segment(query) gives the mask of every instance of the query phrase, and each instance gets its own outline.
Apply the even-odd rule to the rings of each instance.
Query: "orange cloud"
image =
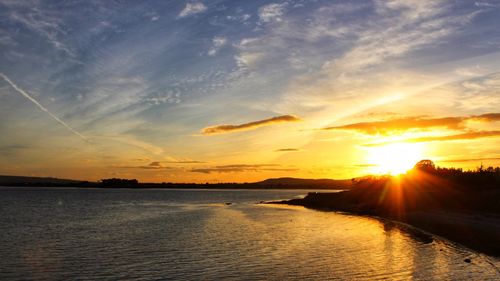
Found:
[[[486,161],[496,161],[500,160],[500,157],[494,157],[492,158],[478,158],[462,159],[458,159],[442,160],[437,162],[440,162],[452,163],[469,162]]]
[[[487,114],[463,117],[426,118],[418,117],[410,117],[387,120],[383,121],[365,122],[356,123],[339,126],[327,127],[320,129],[323,130],[353,130],[372,135],[379,134],[387,134],[391,132],[406,131],[414,129],[425,129],[439,127],[451,129],[465,129],[464,122],[470,120],[475,120],[485,122],[489,122],[500,121],[500,113],[489,113]]]
[[[204,173],[208,174],[215,172],[220,173],[243,172],[250,172],[273,171],[298,171],[298,169],[292,168],[280,168],[280,165],[274,164],[236,164],[234,165],[224,165],[207,168],[202,168],[192,169],[191,172]]]
[[[399,142],[410,142],[414,143],[421,142],[446,141],[461,140],[468,140],[481,138],[492,137],[500,137],[500,131],[476,131],[474,132],[470,132],[458,134],[442,136],[436,136],[426,137],[412,138],[396,141]],[[379,143],[374,143],[364,144],[364,146],[381,146],[395,142],[381,142]]]
[[[301,121],[301,119],[295,116],[291,115],[281,115],[283,116],[278,116],[266,119],[251,122],[242,124],[234,125],[218,125],[204,128],[201,132],[202,134],[207,135],[226,133],[237,131],[256,129],[256,128],[264,126],[272,125],[276,123],[289,122],[294,122]]]
[[[153,161],[147,165],[139,166],[112,166],[113,168],[117,168],[136,169],[142,169],[150,170],[169,169],[173,169],[172,167],[164,166],[161,162],[157,161]]]
[[[170,167],[166,167],[161,164],[161,162],[157,161],[153,161],[155,162],[151,162],[149,165],[145,166],[140,166],[137,168],[146,169],[163,169],[167,168],[167,169]]]
[[[299,151],[299,149],[295,148],[281,148],[283,149],[278,149],[274,151],[276,152],[292,152]]]
[[[464,119],[460,117],[452,117],[442,118],[426,119],[418,117],[410,117],[406,118],[403,118],[384,121],[364,122],[349,124],[341,126],[327,127],[321,130],[354,130],[373,135],[376,134],[385,134],[396,131],[405,131],[413,129],[422,129],[434,127],[444,127],[452,129],[457,129],[462,128],[462,123]]]
[[[182,164],[199,164],[206,163],[208,162],[193,160],[181,160],[177,161],[164,161],[165,163]]]
[[[485,122],[489,122],[500,121],[500,113],[487,113],[489,114],[484,114],[470,117],[470,118],[468,119],[481,121]]]
[[[495,137],[500,136],[500,131],[479,131],[475,132],[471,132],[459,134],[443,136],[431,137],[424,137],[409,139],[405,141],[407,142],[421,142],[440,141],[461,140],[467,140],[480,138],[491,137]]]

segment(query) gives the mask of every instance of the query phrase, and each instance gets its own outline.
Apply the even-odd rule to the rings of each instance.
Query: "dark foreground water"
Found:
[[[147,280],[410,280],[500,280],[499,259],[482,255],[439,239],[429,244],[421,243],[406,232],[375,219],[292,207],[257,205],[258,201],[292,198],[306,193],[306,191],[187,190],[119,190],[55,188],[2,188],[0,190],[0,280],[38,279],[49,280],[105,280],[112,279]],[[471,263],[463,262],[470,257]]]

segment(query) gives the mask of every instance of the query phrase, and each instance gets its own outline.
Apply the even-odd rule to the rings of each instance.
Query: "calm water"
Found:
[[[405,232],[374,219],[299,208],[257,205],[258,201],[289,198],[305,194],[305,191],[288,191],[142,190],[129,190],[21,188],[0,188],[0,279],[17,280],[25,279],[94,280],[120,279],[145,280],[333,280],[499,280],[498,259],[479,254],[442,240],[437,240],[430,244],[419,242]],[[464,263],[464,258],[471,258],[473,263]]]

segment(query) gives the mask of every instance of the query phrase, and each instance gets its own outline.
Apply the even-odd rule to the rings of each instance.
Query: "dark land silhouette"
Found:
[[[316,179],[308,179],[292,178],[288,177],[267,179],[263,181],[250,183],[174,183],[170,182],[154,183],[141,183],[135,179],[123,179],[117,178],[103,179],[97,182],[82,181],[74,180],[52,178],[36,177],[10,176],[0,176],[0,186],[8,186],[47,187],[71,187],[94,188],[135,188],[139,189],[154,188],[192,188],[199,189],[203,188],[214,189],[319,189],[349,189],[352,185],[352,180]]]
[[[0,175],[0,186],[18,186],[41,187],[90,187],[95,186],[99,183],[95,182],[84,181],[78,180],[66,179],[62,179],[50,177],[36,177],[20,176]]]
[[[385,218],[409,224],[447,238],[477,250],[500,257],[500,167],[480,167],[472,171],[465,171],[461,169],[435,167],[431,160],[424,160],[417,163],[414,168],[404,175],[396,176],[369,176],[364,178],[352,180],[353,184],[350,190],[334,193],[322,193],[312,192],[302,199],[294,199],[269,203],[276,203],[303,206],[316,209],[338,211]]]

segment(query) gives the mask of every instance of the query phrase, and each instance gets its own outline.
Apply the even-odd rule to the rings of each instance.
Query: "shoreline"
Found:
[[[470,213],[446,210],[416,211],[412,211],[397,215],[383,212],[378,212],[377,210],[364,208],[363,204],[335,204],[335,200],[330,200],[336,196],[330,193],[309,193],[305,198],[266,202],[264,204],[282,204],[300,206],[315,210],[324,211],[342,212],[354,215],[367,216],[383,220],[387,220],[397,223],[406,224],[422,231],[419,231],[410,233],[411,236],[424,243],[432,242],[425,232],[442,237],[450,241],[454,242],[481,253],[492,256],[496,258],[500,258],[500,216],[495,214],[479,213]]]
[[[10,176],[0,175],[0,186],[17,187],[66,187],[119,189],[123,188],[144,189],[157,189],[161,188],[168,189],[176,188],[193,189],[294,189],[327,190],[346,190],[352,187],[352,180],[316,179],[309,179],[285,177],[279,178],[271,178],[256,182],[207,182],[203,183],[187,182],[140,182],[135,179],[122,179],[118,178],[104,179],[100,181],[88,181],[64,179],[35,177],[15,176]]]
[[[34,189],[39,188],[55,188],[53,189],[62,188],[62,189],[67,188],[87,190],[93,189],[108,190],[253,190],[257,191],[276,190],[288,190],[292,191],[294,190],[312,192],[312,191],[331,192],[340,192],[346,190],[339,188],[327,188],[305,187],[282,187],[278,186],[266,187],[258,187],[254,186],[250,187],[240,186],[232,186],[228,187],[224,186],[222,187],[208,186],[208,187],[203,184],[199,184],[199,186],[162,186],[128,187],[127,186],[121,187],[117,187],[89,186],[65,185],[58,186],[60,185],[42,185],[38,186],[36,185],[32,186],[26,185],[0,185],[0,188],[30,188]]]

